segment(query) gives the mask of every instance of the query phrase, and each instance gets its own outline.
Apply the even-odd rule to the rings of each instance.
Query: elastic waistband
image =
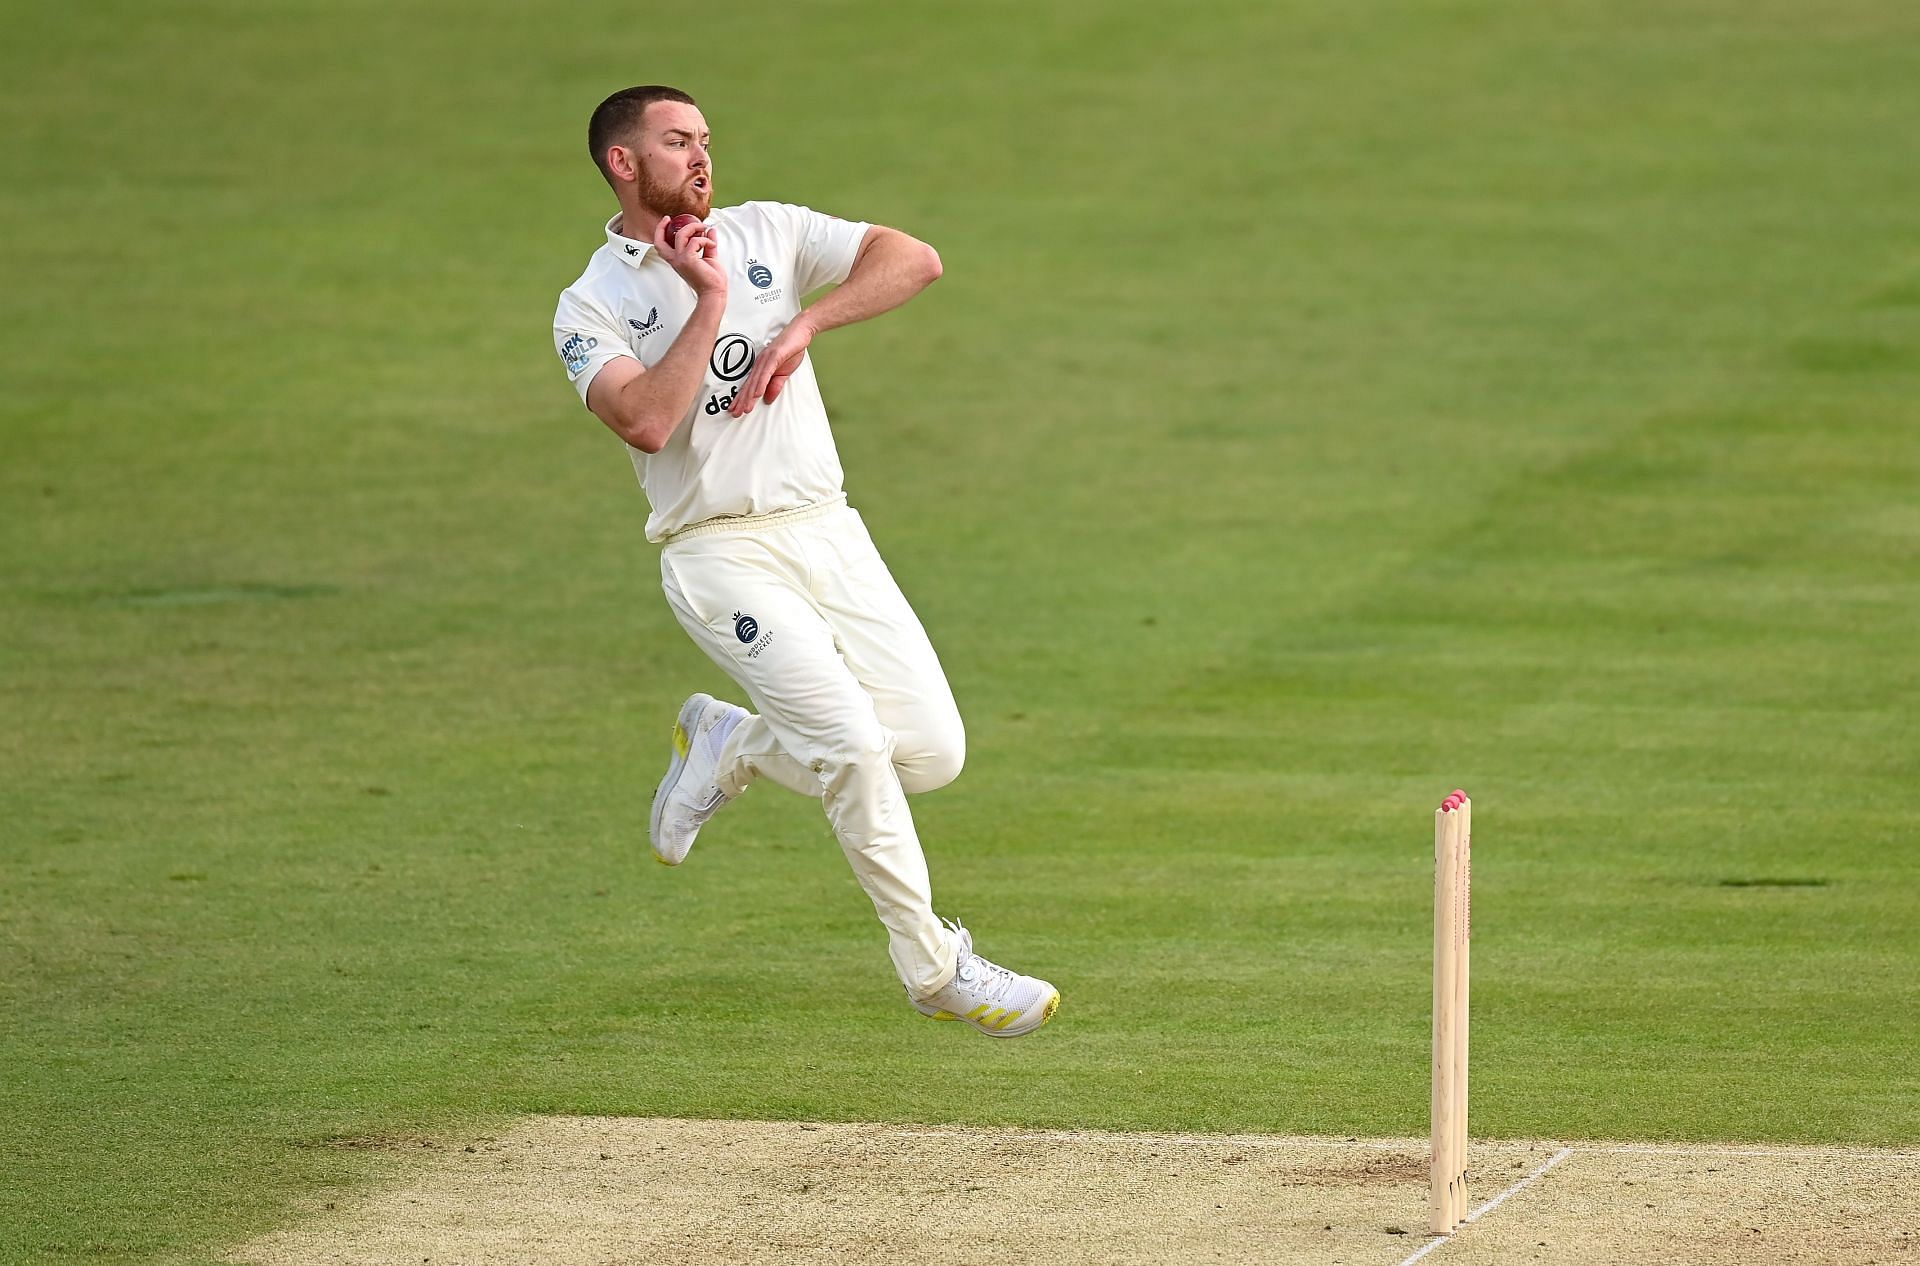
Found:
[[[846,506],[846,497],[842,495],[828,501],[801,508],[760,515],[719,517],[705,520],[669,534],[660,541],[663,546],[694,537],[737,532],[751,532],[783,528],[819,518]]]

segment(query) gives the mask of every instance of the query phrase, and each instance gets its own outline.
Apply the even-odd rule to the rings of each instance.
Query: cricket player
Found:
[[[742,689],[753,710],[695,693],[678,712],[667,769],[653,800],[649,837],[659,861],[678,866],[715,812],[761,778],[818,800],[888,935],[891,959],[914,1007],[934,1019],[965,1021],[993,1037],[1016,1037],[1039,1029],[1059,1005],[1057,989],[977,956],[966,928],[938,919],[906,794],[939,788],[958,776],[964,753],[964,727],[934,648],[843,492],[843,475],[807,349],[819,334],[898,308],[942,274],[934,248],[890,227],[845,221],[796,205],[758,201],[715,210],[710,130],[692,97],[674,88],[644,85],[615,93],[598,106],[589,123],[589,150],[620,205],[582,276],[562,293],[554,320],[555,347],[585,405],[625,442],[651,507],[645,535],[660,546],[663,591],[682,628]],[[802,298],[828,284],[838,287],[805,309]]]

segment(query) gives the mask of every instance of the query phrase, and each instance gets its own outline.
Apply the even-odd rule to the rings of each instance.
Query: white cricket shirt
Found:
[[[736,420],[726,413],[759,353],[801,310],[801,297],[822,286],[845,281],[869,224],[836,219],[800,206],[765,201],[714,210],[704,222],[715,231],[720,261],[728,276],[728,302],[708,363],[707,376],[688,413],[660,453],[650,455],[629,446],[633,465],[652,507],[645,534],[656,543],[675,531],[713,518],[766,514],[824,503],[843,495],[843,474],[809,355],[777,399]],[[651,368],[666,355],[695,307],[695,293],[647,242],[623,236],[618,215],[607,224],[607,243],[596,251],[583,275],[561,294],[554,321],[555,347],[583,402],[593,379],[607,362],[626,355]]]

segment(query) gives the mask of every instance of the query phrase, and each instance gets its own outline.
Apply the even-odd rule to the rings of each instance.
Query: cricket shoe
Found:
[[[667,865],[679,865],[688,854],[701,827],[731,798],[716,783],[719,755],[735,727],[750,714],[745,709],[697,692],[683,704],[673,728],[669,765],[652,801],[649,831],[651,846],[658,861]]]
[[[916,1009],[935,1020],[968,1022],[990,1037],[1016,1038],[1036,1030],[1049,1020],[1060,1003],[1059,991],[1046,981],[1012,972],[972,952],[971,934],[956,921],[947,921],[956,945],[956,971],[950,982],[927,1000],[912,1000]]]

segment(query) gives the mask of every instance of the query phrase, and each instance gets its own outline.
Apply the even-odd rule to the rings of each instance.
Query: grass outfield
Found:
[[[1479,824],[1473,1113],[1478,1135],[1920,1142],[1920,756],[1920,587],[1920,135],[1912,127],[1920,16],[1903,0],[1491,3],[979,8],[928,15],[911,6],[723,6],[662,28],[504,5],[91,5],[13,15],[0,73],[0,1061],[7,1070],[0,1262],[211,1254],[376,1163],[347,1143],[545,1112],[1412,1135],[1425,1128],[1430,809],[1464,782]],[[689,87],[715,126],[722,201],[773,196],[900,225],[940,246],[948,277],[908,310],[815,347],[855,500],[936,639],[971,728],[968,774],[916,806],[943,911],[968,920],[986,954],[1052,978],[1066,1002],[1043,1036],[1005,1045],[916,1019],[889,974],[882,935],[815,808],[769,786],[728,809],[681,872],[650,864],[643,824],[674,705],[722,681],[667,614],[626,457],[573,399],[547,338],[553,300],[595,247],[609,202],[581,144],[587,110],[611,88],[654,78]]]

